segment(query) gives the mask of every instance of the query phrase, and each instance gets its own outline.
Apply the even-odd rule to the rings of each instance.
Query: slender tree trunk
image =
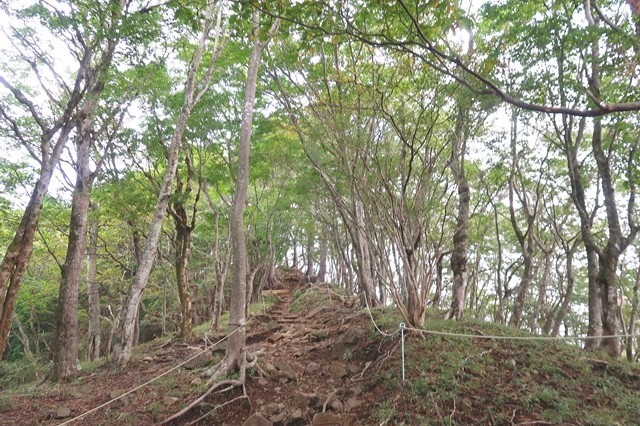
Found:
[[[366,297],[370,306],[378,306],[379,303],[375,294],[375,289],[372,271],[371,270],[371,262],[369,246],[366,232],[363,207],[361,201],[355,199],[354,203],[355,217],[355,233],[356,237],[355,241],[358,269],[358,275],[361,288],[364,292],[364,297]]]
[[[190,257],[192,236],[192,228],[176,221],[176,243],[175,265],[176,279],[181,309],[180,336],[183,340],[188,340],[193,337],[192,302],[189,290],[189,278],[187,269]],[[185,215],[184,219],[186,220],[186,213],[183,208],[182,211]]]
[[[67,382],[73,379],[77,374],[76,362],[78,355],[77,351],[78,337],[78,306],[79,290],[85,253],[91,190],[94,176],[90,169],[90,151],[93,144],[90,132],[92,123],[86,119],[81,125],[79,139],[77,143],[76,171],[77,175],[72,201],[67,252],[64,264],[62,268],[61,283],[59,292],[56,341],[54,349],[54,365],[52,374],[53,380]]]
[[[16,314],[13,319],[17,329],[18,329],[18,338],[23,346],[23,350],[25,357],[29,362],[34,362],[35,358],[31,350],[30,343],[30,339],[25,331],[23,325]]]
[[[451,306],[446,318],[459,319],[464,316],[465,296],[467,281],[467,251],[468,229],[470,198],[470,187],[464,170],[465,164],[466,139],[465,132],[465,113],[459,104],[455,133],[453,137],[450,165],[458,190],[458,210],[456,220],[456,228],[453,237],[453,250],[451,256],[451,266],[453,274],[453,290]]]
[[[201,66],[207,41],[214,24],[214,16],[215,2],[211,1],[207,4],[205,21],[198,45],[193,55],[189,68],[184,90],[184,100],[168,151],[166,172],[158,196],[155,210],[143,253],[137,272],[127,294],[123,308],[119,317],[119,325],[113,351],[117,353],[116,360],[119,364],[127,364],[131,357],[136,320],[143,291],[146,287],[155,259],[156,251],[166,211],[169,204],[172,186],[175,179],[178,162],[178,157],[183,135],[187,127],[187,123],[193,109],[201,97],[206,91],[209,85],[215,62],[220,53],[217,44],[220,30],[221,8],[218,8],[214,49],[211,62],[199,81],[198,76]]]
[[[249,159],[251,139],[253,114],[257,84],[258,73],[262,51],[271,39],[272,32],[266,42],[261,41],[258,34],[259,22],[259,13],[254,10],[253,17],[253,46],[247,71],[247,79],[245,89],[245,98],[238,151],[238,168],[230,221],[230,230],[233,259],[233,284],[231,291],[229,330],[230,335],[226,351],[225,358],[217,371],[225,372],[245,361],[243,357],[246,341],[245,317],[247,281],[247,253],[245,240],[243,216],[247,195],[249,176]],[[273,25],[272,33],[275,29],[277,24]]]
[[[35,233],[39,220],[44,198],[48,191],[48,187],[54,170],[58,163],[63,150],[73,126],[67,125],[61,129],[54,149],[49,157],[42,164],[39,177],[15,234],[4,255],[0,268],[0,360],[7,345],[15,302],[23,275],[28,265],[32,252]]]
[[[632,296],[631,307],[631,311],[629,319],[628,332],[629,337],[627,337],[626,346],[626,357],[629,362],[634,362],[634,337],[633,337],[636,333],[636,323],[638,315],[638,311],[640,302],[640,269],[636,271],[636,276],[634,284]]]
[[[313,247],[313,240],[314,239],[310,238],[306,249],[306,257],[307,259],[305,277],[307,278],[308,282],[312,282],[312,278],[314,271]]]
[[[90,207],[93,211],[93,215],[89,231],[89,243],[87,255],[87,278],[88,314],[89,318],[87,344],[87,359],[92,362],[100,357],[101,340],[100,319],[100,300],[99,289],[96,281],[97,271],[97,262],[98,230],[99,222],[97,214],[100,206],[94,202]]]
[[[532,313],[529,319],[529,328],[532,333],[537,333],[539,328],[538,320],[541,312],[544,309],[546,300],[546,292],[549,282],[551,279],[551,268],[552,266],[551,253],[550,249],[545,255],[543,260],[544,264],[544,271],[538,282],[538,297]]]
[[[323,230],[323,234],[320,238],[320,246],[319,261],[317,279],[319,283],[325,282],[326,278],[327,266],[328,248],[328,244],[326,234]]]

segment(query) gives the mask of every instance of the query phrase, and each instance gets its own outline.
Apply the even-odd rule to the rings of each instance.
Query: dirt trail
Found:
[[[247,327],[247,349],[257,354],[263,375],[251,369],[245,388],[248,398],[242,398],[242,389],[210,396],[195,409],[174,424],[269,426],[274,425],[350,425],[379,423],[372,415],[376,402],[389,396],[380,378],[393,370],[395,378],[398,368],[390,354],[398,349],[398,339],[383,339],[373,332],[368,315],[355,307],[358,298],[342,296],[329,286],[313,286],[302,283],[302,274],[297,271],[283,271],[278,289],[266,291],[264,296],[275,295],[279,300],[269,311],[256,314]],[[200,339],[194,342],[158,341],[136,349],[137,353],[126,368],[115,367],[107,363],[90,372],[83,372],[77,381],[68,385],[53,385],[47,382],[23,395],[14,396],[8,413],[0,411],[0,425],[57,425],[109,401],[161,374],[204,349],[204,342]],[[77,421],[71,425],[154,425],[165,419],[193,400],[205,390],[201,374],[221,356],[225,345],[219,345],[181,368],[103,408]],[[198,422],[192,422],[216,408],[214,412]]]
[[[375,347],[371,347],[371,325],[365,313],[352,309],[357,299],[339,295],[327,286],[299,286],[296,279],[284,283],[284,289],[270,291],[281,299],[270,311],[255,318],[248,334],[248,349],[258,354],[260,367],[267,373],[267,377],[253,377],[246,386],[250,402],[245,400],[231,407],[225,407],[215,416],[215,421],[227,425],[245,424],[249,425],[343,425],[371,423],[371,419],[364,418],[371,412],[370,402],[380,399],[374,389],[365,387],[365,383],[370,376],[379,372],[395,342],[388,340]]]

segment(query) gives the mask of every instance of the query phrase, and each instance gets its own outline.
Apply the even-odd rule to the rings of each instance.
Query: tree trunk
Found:
[[[356,252],[358,268],[358,275],[361,288],[364,292],[364,295],[367,299],[369,306],[374,307],[379,305],[378,301],[376,297],[373,276],[371,269],[371,260],[368,240],[366,236],[364,214],[362,202],[358,200],[354,200],[356,247]]]
[[[127,364],[131,357],[136,320],[143,291],[146,287],[154,262],[162,225],[170,199],[172,185],[176,175],[179,151],[188,120],[194,107],[208,88],[215,63],[220,54],[217,44],[220,32],[221,6],[218,5],[215,40],[211,61],[203,75],[198,78],[203,58],[207,40],[213,27],[215,2],[207,3],[205,20],[199,42],[190,63],[184,90],[184,100],[167,155],[167,167],[161,188],[159,192],[153,217],[140,264],[133,281],[128,291],[119,320],[119,325],[113,351],[117,353],[116,361],[121,364]]]
[[[551,257],[552,251],[545,251],[545,255],[543,260],[544,264],[544,272],[538,283],[538,297],[532,313],[529,319],[529,328],[531,332],[535,334],[538,333],[539,326],[538,321],[541,312],[545,306],[546,298],[546,292],[549,282],[551,279],[551,270],[552,262]]]
[[[633,337],[636,333],[636,323],[638,315],[638,311],[640,302],[640,268],[636,271],[636,275],[632,295],[630,319],[629,317],[628,333],[629,337],[627,337],[626,344],[626,356],[628,361],[633,363],[634,359],[634,354],[633,350],[634,346],[634,339],[638,339]]]
[[[458,116],[456,122],[455,134],[453,136],[450,165],[458,190],[458,210],[456,220],[456,227],[453,237],[453,250],[451,254],[451,266],[453,274],[453,290],[451,306],[446,318],[455,319],[461,319],[464,313],[465,297],[467,282],[467,251],[468,229],[470,198],[470,187],[464,170],[465,164],[466,139],[465,132],[465,117],[462,106],[458,105]]]
[[[247,194],[249,175],[249,158],[252,128],[252,121],[261,53],[270,40],[272,33],[265,43],[258,38],[259,18],[258,12],[254,11],[252,19],[254,32],[253,46],[247,71],[247,79],[245,89],[245,98],[238,151],[238,168],[230,221],[230,231],[233,259],[233,284],[231,291],[229,326],[228,330],[230,335],[221,371],[226,371],[244,361],[240,355],[244,352],[246,341],[245,317],[247,280],[247,255],[245,239],[243,217]],[[272,27],[273,32],[276,27]]]
[[[35,232],[39,220],[44,198],[48,191],[48,187],[54,170],[58,163],[60,156],[73,126],[69,125],[61,129],[54,149],[47,160],[42,162],[42,166],[33,192],[23,214],[21,221],[0,265],[0,360],[7,345],[12,319],[15,302],[22,278],[31,257]]]
[[[325,282],[326,278],[327,266],[328,248],[328,244],[326,234],[324,231],[323,234],[320,238],[320,248],[318,269],[317,282],[321,283]]]
[[[100,357],[101,340],[100,319],[100,298],[98,286],[96,282],[97,270],[97,260],[98,230],[99,222],[97,214],[100,206],[94,202],[90,207],[93,211],[93,215],[89,231],[89,243],[87,255],[87,284],[88,306],[88,314],[89,318],[87,344],[87,360],[94,361]]]
[[[73,195],[69,231],[68,244],[65,262],[62,268],[61,283],[59,292],[56,341],[54,352],[53,380],[67,382],[73,379],[77,374],[76,362],[78,355],[77,351],[78,337],[78,319],[77,315],[78,307],[79,290],[85,253],[91,190],[95,174],[91,173],[90,167],[92,142],[91,130],[93,124],[87,119],[81,124],[77,146],[76,170],[77,176]]]
[[[193,338],[192,303],[189,290],[189,278],[187,269],[190,257],[192,236],[192,228],[176,221],[175,220],[176,230],[176,241],[175,268],[178,292],[181,308],[180,337],[185,340]],[[176,207],[178,215],[183,214],[186,221],[186,213],[183,207],[181,209]]]

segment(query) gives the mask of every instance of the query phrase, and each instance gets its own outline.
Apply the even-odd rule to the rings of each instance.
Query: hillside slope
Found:
[[[282,289],[270,291],[280,299],[270,310],[254,315],[248,330],[248,348],[258,354],[263,377],[253,370],[246,384],[246,398],[239,388],[212,396],[174,424],[269,425],[354,425],[395,424],[415,425],[482,424],[528,425],[559,424],[587,425],[640,424],[640,370],[628,364],[589,358],[585,353],[564,343],[520,340],[492,340],[409,334],[406,340],[406,381],[402,382],[400,334],[385,337],[375,330],[367,311],[358,307],[356,298],[343,296],[329,287],[299,287],[292,278]],[[204,349],[204,343],[162,340],[140,347],[131,365],[124,370],[104,364],[91,371],[85,371],[76,383],[62,386],[45,384],[11,397],[13,405],[0,415],[0,425],[60,424],[132,389]],[[131,394],[72,423],[73,425],[156,424],[186,405],[205,390],[201,376],[206,367],[220,359],[222,345]],[[429,319],[428,328],[464,334],[529,336],[523,332],[494,325],[469,322],[452,322]],[[391,311],[374,311],[374,317],[382,328],[391,331],[398,330],[399,318]],[[4,390],[2,394],[12,394],[16,391]]]

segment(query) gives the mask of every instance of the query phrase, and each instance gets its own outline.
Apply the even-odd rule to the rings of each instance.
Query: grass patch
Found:
[[[50,372],[50,365],[43,362],[20,360],[21,361],[4,362],[0,362],[0,389],[3,395],[14,394],[26,391],[30,387],[40,383]]]
[[[296,314],[305,311],[310,311],[322,306],[326,306],[330,305],[331,301],[329,294],[326,290],[317,288],[309,288],[307,289],[299,289],[295,291],[293,296],[294,300],[289,307],[289,313]]]

